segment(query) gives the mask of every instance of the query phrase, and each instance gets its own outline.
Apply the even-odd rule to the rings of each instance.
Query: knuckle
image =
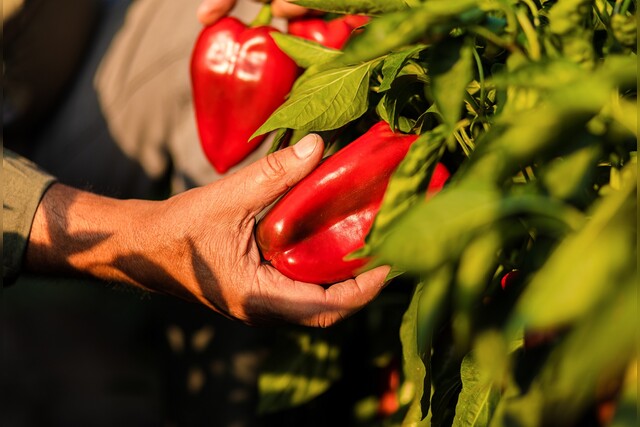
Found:
[[[286,174],[286,168],[280,156],[274,155],[270,155],[265,158],[263,163],[263,172],[267,178],[272,179],[276,179],[281,177]]]

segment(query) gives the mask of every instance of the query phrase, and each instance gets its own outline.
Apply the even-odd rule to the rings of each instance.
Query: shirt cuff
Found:
[[[16,280],[22,268],[24,254],[26,249],[34,217],[39,203],[47,189],[56,181],[54,177],[42,171],[33,163],[11,151],[3,147],[3,168],[2,172],[3,196],[3,285],[11,284]]]

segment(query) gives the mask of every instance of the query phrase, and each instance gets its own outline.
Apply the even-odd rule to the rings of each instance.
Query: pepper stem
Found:
[[[271,5],[269,3],[265,3],[260,10],[258,14],[255,19],[251,22],[250,27],[266,26],[270,24],[272,19]]]

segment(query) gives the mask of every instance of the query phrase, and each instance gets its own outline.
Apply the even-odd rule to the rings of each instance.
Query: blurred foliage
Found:
[[[373,416],[383,396],[365,381],[359,385],[364,392],[353,400],[353,424],[378,425],[532,426],[635,425],[637,398],[637,57],[637,2],[625,0],[434,0],[397,2],[298,0],[300,4],[335,13],[371,14],[373,20],[340,52],[286,35],[278,36],[277,43],[305,69],[284,105],[257,132],[280,131],[276,149],[287,144],[285,135],[319,131],[340,147],[377,120],[385,120],[399,131],[421,135],[393,177],[365,247],[355,255],[374,255],[374,264],[391,264],[398,275],[377,301],[340,328],[329,343],[318,339],[309,331],[297,331],[296,347],[273,363],[262,376],[263,411],[276,411],[306,403],[340,385],[353,367],[343,364],[349,341],[359,334],[377,344],[377,351],[359,355],[370,367],[397,356],[402,360],[402,385],[393,390],[399,406],[390,414]],[[424,194],[436,163],[444,162],[453,174],[444,190],[427,201]],[[383,321],[364,325],[361,318],[379,318],[386,296],[406,295],[384,309],[397,321],[395,333],[379,333]]]

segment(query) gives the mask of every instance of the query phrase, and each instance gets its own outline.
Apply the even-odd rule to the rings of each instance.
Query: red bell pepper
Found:
[[[440,191],[444,186],[450,177],[450,173],[448,169],[441,163],[437,163],[432,175],[426,194],[426,199],[428,200]]]
[[[270,34],[275,28],[268,26],[248,27],[234,17],[224,17],[212,25],[204,28],[197,39],[191,58],[191,78],[194,105],[201,145],[208,159],[218,172],[223,173],[241,161],[259,146],[265,136],[248,139],[284,101],[298,75],[298,68],[293,60],[278,48]]]
[[[337,49],[341,49],[355,30],[369,21],[368,17],[360,15],[346,15],[335,19],[327,21],[320,18],[312,18],[306,17],[291,19],[288,24],[288,33],[297,36],[310,40],[315,41],[327,47]]]
[[[357,271],[367,263],[368,259],[344,260],[345,256],[362,247],[380,206],[391,175],[418,136],[394,133],[386,122],[379,122],[363,135],[327,159],[279,200],[258,224],[256,235],[263,257],[282,273],[292,279],[321,284],[333,283],[353,277]]]

